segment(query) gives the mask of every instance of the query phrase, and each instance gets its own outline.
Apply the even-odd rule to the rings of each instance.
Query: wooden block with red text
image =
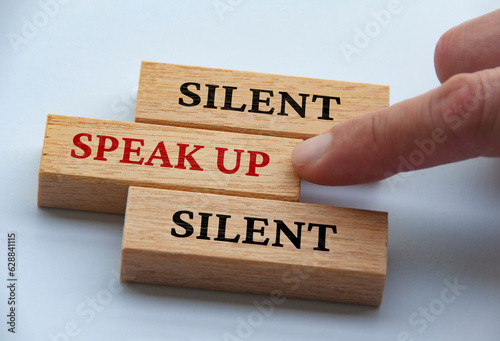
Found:
[[[122,249],[121,280],[127,281],[271,295],[279,297],[294,297],[371,305],[381,305],[386,275],[387,255],[388,221],[387,213],[291,202],[135,187],[130,187],[128,197]]]
[[[301,140],[266,136],[260,136],[177,127],[169,127],[145,124],[52,115],[48,115],[47,123],[39,175],[38,205],[46,206],[116,213],[124,213],[128,187],[132,185],[148,187],[162,188],[294,201],[298,201],[300,189],[300,179],[294,172],[291,161],[291,151]]]
[[[135,118],[137,122],[198,128],[297,138],[308,138],[324,132],[334,125],[344,121],[353,116],[389,106],[389,86],[278,75],[148,62],[142,62]]]

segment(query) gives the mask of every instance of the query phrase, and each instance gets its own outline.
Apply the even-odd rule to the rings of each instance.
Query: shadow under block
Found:
[[[389,90],[388,86],[257,73],[149,62],[142,62],[136,108],[135,120],[138,122],[219,130],[296,138],[308,138],[324,132],[334,125],[356,115],[389,106]]]
[[[132,185],[150,187],[295,201],[299,200],[300,180],[292,168],[291,153],[294,147],[301,140],[266,136],[259,136],[176,127],[169,127],[145,124],[73,117],[48,115],[47,123],[39,174],[38,205],[45,206],[115,213],[124,213],[128,187]]]
[[[145,188],[131,187],[129,191],[122,248],[121,269],[121,281],[128,281],[270,295],[334,301],[377,306],[381,304],[386,275],[387,257],[388,213],[310,204]]]

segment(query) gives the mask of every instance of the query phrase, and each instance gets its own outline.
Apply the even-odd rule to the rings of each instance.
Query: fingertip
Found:
[[[292,154],[293,165],[297,174],[307,181],[320,185],[337,186],[352,185],[379,180],[384,177],[379,174],[378,167],[370,167],[378,162],[372,158],[378,156],[373,151],[371,122],[373,122],[371,117],[374,112],[352,118],[335,126],[327,132],[298,144]]]
[[[332,140],[332,135],[330,131],[322,134],[308,139],[302,142],[295,147],[292,153],[292,161],[295,167],[300,170],[301,168],[306,167],[315,163],[324,155],[329,148],[331,144]]]
[[[448,30],[439,40],[436,45],[434,57],[435,68],[438,79],[443,83],[454,75],[461,73],[471,73],[499,66],[500,48],[498,42],[500,38],[500,30],[498,24],[500,17],[500,9],[477,18],[472,19]]]
[[[456,50],[455,37],[455,29],[453,28],[440,37],[436,45],[434,55],[434,63],[436,74],[440,82],[443,83],[454,74],[452,71],[454,67],[453,63],[455,58],[457,58],[455,48]]]

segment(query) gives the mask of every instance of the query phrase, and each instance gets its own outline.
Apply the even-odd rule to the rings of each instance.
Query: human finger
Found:
[[[500,10],[495,11],[463,23],[451,29],[444,34],[438,42],[436,46],[434,58],[436,73],[441,82],[445,81],[455,74],[464,73],[470,73],[490,68],[494,68],[500,65]]]
[[[425,94],[399,103],[387,108],[355,117],[339,124],[323,134],[307,140],[297,146],[292,155],[294,167],[299,175],[312,182],[325,185],[349,185],[374,181],[386,178],[399,172],[420,169],[480,156],[500,156],[500,67],[469,74],[460,74],[449,79],[441,86]]]

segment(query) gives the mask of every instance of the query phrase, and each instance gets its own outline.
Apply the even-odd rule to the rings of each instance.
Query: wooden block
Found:
[[[136,122],[181,126],[208,129],[297,138],[307,138],[324,132],[334,125],[356,115],[389,106],[389,86],[316,79],[217,69],[148,62],[142,62],[139,87],[136,108]]]
[[[259,136],[176,127],[168,127],[136,123],[49,115],[47,125],[40,167],[38,205],[116,213],[124,213],[128,186],[132,185],[161,188],[297,201],[299,197],[300,181],[291,164],[291,151],[300,140],[265,136]]]
[[[127,281],[293,297],[372,305],[380,305],[386,276],[388,224],[387,213],[309,204],[176,191],[131,187],[129,191],[122,248],[121,281]]]

